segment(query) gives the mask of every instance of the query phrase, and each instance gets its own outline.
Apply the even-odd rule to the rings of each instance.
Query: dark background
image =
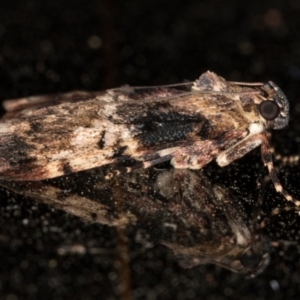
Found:
[[[0,95],[2,99],[75,90],[100,90],[125,84],[136,85],[152,85],[173,83],[195,79],[206,70],[214,71],[229,80],[242,81],[274,81],[284,90],[291,103],[291,121],[288,128],[273,135],[273,142],[278,153],[289,155],[299,153],[300,105],[300,2],[296,0],[274,1],[240,1],[236,0],[182,1],[127,0],[123,1],[102,0],[44,1],[2,0],[0,4]],[[72,299],[116,299],[120,297],[115,263],[117,234],[115,229],[97,225],[84,224],[77,218],[3,191],[1,195],[0,248],[0,292],[1,298],[10,300],[31,298]],[[299,295],[300,277],[298,247],[273,251],[271,264],[265,273],[255,279],[247,280],[240,276],[213,266],[199,267],[189,270],[181,269],[163,246],[150,250],[138,250],[139,255],[131,258],[131,275],[132,295],[137,299],[236,299],[297,299]],[[259,152],[255,152],[226,169],[235,178],[241,178],[254,168],[262,172]],[[57,248],[65,241],[102,249],[100,254],[57,256]],[[283,185],[293,194],[299,197],[299,166],[280,168]],[[283,239],[296,240],[300,237],[297,224],[292,225],[285,219],[270,229],[270,235]]]

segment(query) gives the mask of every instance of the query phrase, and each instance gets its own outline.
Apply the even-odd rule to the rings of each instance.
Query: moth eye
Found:
[[[247,253],[245,253],[241,258],[240,260],[242,264],[244,267],[253,268],[257,267],[262,260],[262,256],[261,255],[252,253],[253,254]]]
[[[273,120],[279,115],[280,109],[276,102],[270,100],[266,100],[259,105],[259,111],[262,117],[265,119],[270,121]]]

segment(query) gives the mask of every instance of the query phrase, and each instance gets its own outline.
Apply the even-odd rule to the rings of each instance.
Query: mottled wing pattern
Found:
[[[26,180],[38,180],[55,177],[115,162],[121,159],[134,158],[143,161],[154,161],[159,158],[168,159],[168,155],[180,148],[190,146],[189,151],[193,151],[193,145],[196,141],[203,152],[199,151],[195,154],[211,152],[210,158],[203,156],[203,165],[213,159],[215,154],[229,143],[234,143],[245,135],[244,131],[246,119],[238,114],[235,105],[230,104],[230,99],[224,95],[217,95],[213,100],[208,92],[198,94],[191,91],[191,83],[171,86],[146,88],[141,87],[137,88],[125,87],[101,93],[87,93],[75,92],[52,97],[36,97],[29,99],[18,100],[15,106],[12,101],[6,102],[6,106],[15,117],[6,118],[0,125],[0,172],[3,179]],[[208,140],[214,140],[213,145],[209,145]]]

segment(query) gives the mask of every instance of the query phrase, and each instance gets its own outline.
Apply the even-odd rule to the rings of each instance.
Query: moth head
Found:
[[[268,83],[264,85],[264,90],[268,93],[267,99],[261,102],[258,107],[260,115],[264,119],[266,123],[268,128],[276,129],[280,129],[284,127],[288,124],[289,118],[289,104],[287,99],[285,95],[279,87],[273,82],[269,81]]]

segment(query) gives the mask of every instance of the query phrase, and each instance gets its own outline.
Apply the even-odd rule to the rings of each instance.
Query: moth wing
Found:
[[[87,101],[97,97],[101,102],[102,98],[106,102],[116,101],[117,102],[123,101],[140,100],[155,98],[155,99],[160,98],[169,97],[190,90],[192,83],[188,82],[189,83],[147,87],[139,86],[141,87],[131,87],[127,85],[114,89],[102,91],[82,91],[76,90],[71,92],[46,95],[41,95],[5,100],[2,104],[7,113],[1,119],[8,119],[17,117],[27,110],[55,106],[64,103],[74,103]]]
[[[20,98],[14,99],[9,99],[5,100],[2,104],[7,113],[3,117],[3,119],[8,119],[12,118],[17,117],[27,110],[31,110],[41,108],[55,106],[64,103],[75,103],[88,100],[104,94],[105,92],[101,91],[97,92],[77,91],[73,91],[66,93],[61,93],[46,95],[40,95]]]
[[[188,155],[200,155],[207,147],[208,140],[214,140],[216,152],[218,143],[230,141],[229,137],[223,141],[224,137],[214,137],[214,131],[221,132],[227,132],[232,126],[230,116],[211,118],[215,114],[220,112],[220,104],[228,108],[228,102],[226,97],[220,96],[213,104],[210,96],[202,94],[201,97],[190,91],[191,83],[177,85],[154,87],[125,87],[106,91],[102,94],[94,94],[82,92],[75,92],[59,95],[56,99],[50,96],[38,97],[32,101],[24,101],[29,108],[18,111],[22,106],[17,105],[10,111],[18,116],[0,123],[0,172],[4,179],[25,180],[40,180],[68,174],[109,164],[124,158],[132,158],[145,161],[158,159],[157,151],[166,160],[167,154],[177,153],[171,157],[178,157],[185,151],[192,152]],[[197,145],[199,149],[191,148],[194,142],[199,141],[199,136],[203,143]],[[210,154],[210,160],[216,157],[213,148]],[[240,127],[236,114],[234,114],[234,123]],[[206,158],[204,164],[210,162]]]

